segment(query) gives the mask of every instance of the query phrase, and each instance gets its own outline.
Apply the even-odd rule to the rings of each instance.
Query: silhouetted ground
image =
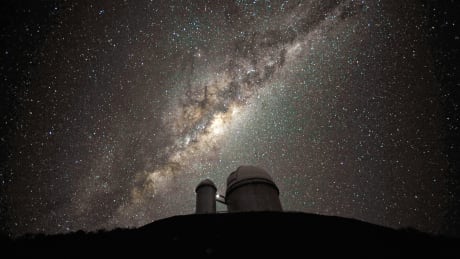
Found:
[[[246,213],[195,215],[177,216],[157,221],[137,229],[117,229],[109,232],[87,233],[80,231],[75,233],[47,236],[43,235],[27,236],[12,240],[2,240],[3,252],[12,253],[16,256],[75,257],[110,256],[135,258],[134,256],[147,256],[151,258],[170,255],[201,256],[227,256],[244,257],[249,255],[268,256],[286,256],[299,255],[306,258],[310,255],[352,257],[427,256],[435,258],[448,256],[460,258],[460,239],[429,235],[413,230],[396,230],[350,219],[301,213],[253,212]]]

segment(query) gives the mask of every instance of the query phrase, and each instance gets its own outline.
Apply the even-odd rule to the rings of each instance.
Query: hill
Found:
[[[14,240],[3,239],[3,252],[11,253],[16,256],[76,257],[109,256],[134,256],[149,255],[149,257],[174,255],[197,256],[233,256],[238,257],[250,255],[263,256],[285,256],[294,255],[309,256],[313,255],[328,256],[328,255],[377,257],[400,256],[425,256],[436,257],[460,255],[460,239],[432,235],[409,229],[396,230],[351,219],[294,212],[247,212],[245,213],[211,214],[176,216],[160,220],[136,229],[119,229],[89,233],[81,231],[69,234],[24,236]]]

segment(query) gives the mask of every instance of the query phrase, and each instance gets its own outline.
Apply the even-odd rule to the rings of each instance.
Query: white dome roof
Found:
[[[238,169],[230,174],[227,179],[227,189],[231,189],[229,188],[236,183],[240,182],[244,180],[254,179],[258,179],[264,181],[273,183],[273,181],[270,175],[263,169],[258,167],[252,166],[239,166]]]
[[[217,189],[214,183],[209,179],[204,179],[206,180],[201,181],[196,188],[195,191],[202,187],[207,186],[209,186],[217,190]]]

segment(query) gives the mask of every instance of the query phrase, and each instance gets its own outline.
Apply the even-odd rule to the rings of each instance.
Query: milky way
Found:
[[[125,3],[50,3],[40,6],[11,5],[2,34],[2,71],[6,85],[3,144],[7,151],[2,168],[2,215],[5,232],[15,235],[31,232],[51,233],[139,226],[173,215],[193,213],[195,185],[204,178],[211,178],[223,194],[227,175],[240,165],[251,164],[267,169],[278,185],[284,209],[354,218],[395,228],[411,227],[430,232],[456,233],[455,206],[457,198],[455,153],[459,149],[450,140],[459,117],[449,112],[449,84],[438,75],[442,55],[453,56],[450,52],[436,52],[433,46],[435,34],[430,4],[390,1],[350,1],[209,1],[188,3],[164,1]],[[454,22],[447,19],[446,34],[453,32]]]
[[[290,65],[298,58],[306,55],[305,50],[311,47],[313,39],[317,40],[320,34],[327,30],[351,14],[346,13],[345,9],[359,10],[360,6],[351,2],[345,2],[340,4],[332,3],[327,3],[322,6],[307,4],[299,4],[299,11],[293,11],[279,17],[275,17],[278,21],[271,27],[261,29],[256,26],[247,28],[243,33],[243,38],[235,40],[231,39],[226,43],[230,46],[229,51],[224,51],[222,56],[205,66],[199,68],[205,78],[197,83],[185,80],[181,94],[185,96],[174,103],[171,111],[167,111],[166,115],[162,118],[164,122],[164,130],[168,131],[175,139],[174,144],[166,147],[163,152],[167,157],[166,162],[153,171],[144,173],[146,179],[141,188],[134,188],[133,195],[136,204],[145,197],[163,192],[170,187],[172,178],[181,176],[186,170],[190,170],[187,165],[202,161],[202,157],[210,153],[219,152],[221,144],[220,138],[226,135],[233,118],[240,116],[239,111],[245,107],[254,95],[272,81],[276,79],[283,70],[288,70]],[[185,65],[185,72],[187,77],[194,77],[196,62],[206,57],[198,50]],[[317,7],[323,16],[313,15]],[[220,67],[216,71],[208,72],[214,65]]]

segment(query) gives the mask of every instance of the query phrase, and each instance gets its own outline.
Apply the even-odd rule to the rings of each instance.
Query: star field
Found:
[[[458,235],[458,139],[458,74],[454,59],[458,54],[458,25],[447,7],[426,1],[403,3],[395,1],[152,1],[120,2],[60,1],[26,5],[15,3],[5,4],[1,34],[2,118],[1,215],[3,231],[12,235],[41,232],[52,233],[140,226],[165,217],[194,212],[196,184],[208,177],[217,184],[220,193],[225,193],[225,178],[240,165],[250,164],[266,168],[278,185],[284,210],[348,217],[395,228],[410,227],[428,232]]]

